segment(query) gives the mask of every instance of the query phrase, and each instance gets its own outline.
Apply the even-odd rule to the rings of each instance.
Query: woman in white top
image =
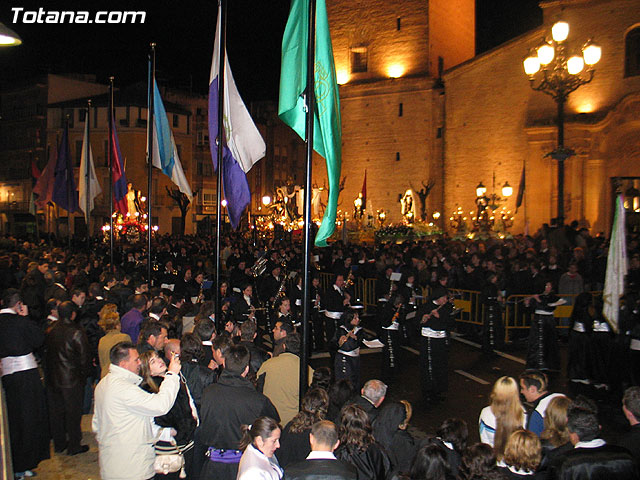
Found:
[[[516,430],[524,427],[526,419],[523,406],[520,401],[518,384],[514,378],[503,376],[496,381],[490,396],[490,405],[484,408],[481,412],[479,420],[479,431],[481,441],[493,446],[498,461],[502,460],[506,444],[510,435]]]
[[[283,471],[280,467],[274,453],[279,447],[279,441],[281,433],[281,428],[276,421],[268,417],[260,417],[251,425],[247,426],[243,426],[243,437],[240,444],[240,450],[245,449],[239,464],[236,480],[280,480],[283,475]]]

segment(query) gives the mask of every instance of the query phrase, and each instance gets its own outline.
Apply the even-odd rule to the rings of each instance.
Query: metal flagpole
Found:
[[[112,144],[113,140],[113,126],[114,116],[113,93],[113,86],[114,78],[112,75],[109,79],[109,113],[108,133],[109,137],[108,144],[109,186],[109,200],[110,210],[109,222],[110,228],[109,232],[110,250],[110,266],[112,273],[115,272],[113,263],[114,259],[113,212],[114,214],[113,169],[113,148]]]
[[[71,187],[71,183],[72,175],[74,175],[73,170],[68,168],[72,165],[71,164],[70,158],[66,158],[67,165],[65,169],[66,171],[67,205],[67,228],[68,238],[67,242],[68,250],[71,250],[71,214],[70,210],[72,203],[73,193]],[[68,133],[69,128],[70,116],[66,115],[65,127],[67,132],[67,142],[69,142],[69,137],[68,139],[69,131]]]
[[[148,240],[147,251],[147,280],[150,288],[152,284],[151,276],[152,270],[151,259],[152,237],[152,208],[153,198],[152,193],[153,171],[153,147],[154,125],[154,103],[155,81],[155,43],[151,43],[151,51],[149,57],[149,76],[148,107],[147,136],[148,189],[147,202],[147,212],[148,216],[147,227]]]
[[[221,251],[222,205],[223,165],[224,131],[223,127],[224,117],[225,66],[226,58],[226,16],[227,0],[220,0],[220,13],[221,17],[220,22],[221,26],[220,31],[219,47],[218,96],[218,130],[216,142],[217,142],[217,186],[216,209],[216,263],[215,284],[216,288],[215,315],[217,329],[221,329],[221,300],[220,289]]]
[[[315,110],[314,74],[315,54],[315,30],[316,0],[309,0],[308,22],[307,75],[306,98],[306,125],[305,129],[306,137],[306,162],[304,204],[304,246],[303,301],[302,335],[301,344],[300,367],[299,400],[300,406],[308,385],[308,346],[310,314],[310,288],[311,210],[312,175],[313,139],[313,130]]]
[[[91,198],[90,187],[91,178],[90,173],[90,161],[91,157],[90,152],[90,124],[91,100],[88,101],[85,121],[87,125],[87,144],[85,154],[88,156],[85,160],[85,189],[86,187],[85,196],[85,214],[87,234],[87,247],[88,251],[91,251],[90,225],[90,202]]]

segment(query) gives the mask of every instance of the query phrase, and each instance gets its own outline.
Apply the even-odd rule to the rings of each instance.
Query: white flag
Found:
[[[603,314],[605,318],[616,333],[618,332],[618,323],[620,298],[624,292],[624,283],[627,272],[628,264],[626,248],[625,225],[625,212],[621,195],[617,195],[616,202],[615,214],[610,239],[610,243],[608,253],[605,283],[603,294]]]
[[[91,148],[89,141],[89,115],[87,114],[85,118],[85,129],[81,155],[81,161],[79,173],[79,207],[84,213],[86,223],[88,229],[89,221],[89,215],[94,207],[94,200],[101,192],[101,188],[95,172]],[[89,207],[87,211],[87,198],[88,196]]]

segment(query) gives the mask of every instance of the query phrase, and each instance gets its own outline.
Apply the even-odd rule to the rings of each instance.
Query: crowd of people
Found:
[[[637,238],[629,238],[630,267],[627,294],[621,309],[619,333],[615,334],[604,320],[595,293],[603,288],[607,251],[606,240],[570,226],[504,240],[470,241],[439,240],[370,246],[336,244],[313,252],[313,271],[333,274],[330,286],[322,290],[317,273],[312,276],[309,343],[304,345],[300,333],[302,301],[301,246],[284,240],[254,241],[238,236],[226,237],[221,260],[225,280],[218,286],[212,280],[216,262],[211,239],[194,237],[158,237],[153,247],[152,279],[147,278],[147,257],[142,247],[118,245],[112,265],[106,244],[96,241],[90,251],[6,238],[0,241],[0,287],[3,293],[0,315],[0,354],[16,478],[30,477],[40,462],[50,456],[50,439],[56,453],[83,454],[89,447],[82,444],[81,414],[93,413],[92,426],[98,442],[101,477],[105,479],[191,478],[200,479],[360,478],[371,479],[595,478],[584,465],[596,458],[623,478],[637,478],[638,468],[625,447],[640,458],[636,442],[628,441],[619,449],[598,439],[597,406],[581,393],[624,391],[623,410],[637,440],[640,411],[640,296],[640,250]],[[478,422],[481,444],[467,445],[468,425],[453,415],[428,440],[415,440],[407,429],[414,407],[407,401],[384,401],[396,380],[401,345],[414,345],[420,349],[420,381],[424,402],[441,403],[447,393],[448,341],[456,322],[451,289],[476,290],[484,307],[483,327],[477,331],[488,354],[502,345],[502,308],[508,296],[521,293],[532,316],[527,370],[518,381],[506,376],[497,382]],[[572,399],[548,392],[547,375],[559,371],[554,308],[564,302],[574,305],[569,324],[569,379],[576,388]],[[299,399],[300,349],[330,352],[330,366],[309,370],[310,385],[304,398]],[[358,278],[375,278],[378,307],[374,319],[364,329],[363,308],[353,287]],[[379,380],[361,381],[360,347],[381,344],[384,360]]]

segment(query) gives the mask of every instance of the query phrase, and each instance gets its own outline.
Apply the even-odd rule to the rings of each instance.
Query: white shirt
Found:
[[[270,459],[265,456],[262,452],[250,444],[246,449],[242,456],[240,461],[236,480],[280,480],[283,475],[283,471],[278,464],[275,456]]]
[[[333,452],[325,451],[311,451],[307,457],[305,458],[308,460],[322,459],[327,460],[336,460],[336,458]]]

